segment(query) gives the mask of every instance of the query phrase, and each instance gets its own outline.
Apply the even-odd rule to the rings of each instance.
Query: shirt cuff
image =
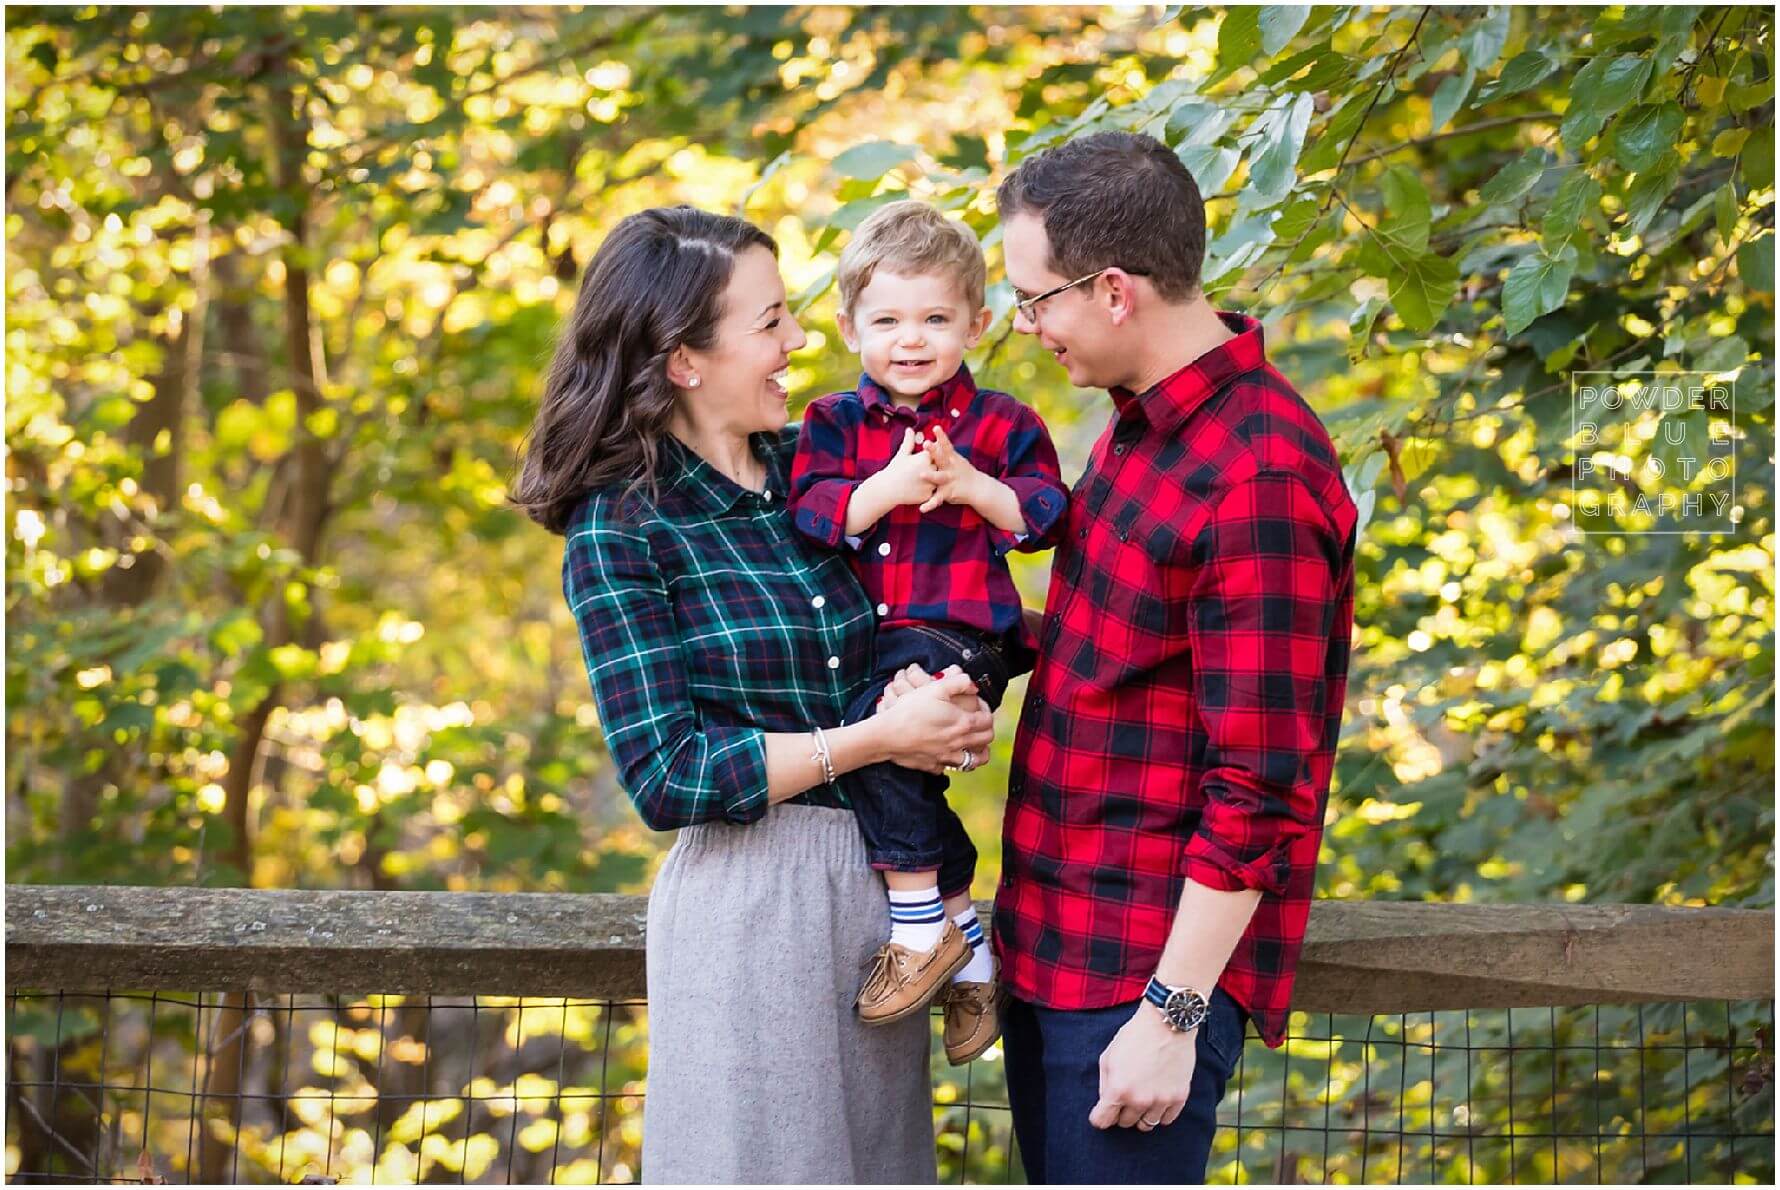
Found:
[[[795,528],[806,537],[830,548],[837,548],[844,542],[858,548],[859,537],[849,537],[845,532],[846,518],[852,495],[859,484],[851,480],[831,479],[822,481],[807,489],[795,502],[792,517]]]
[[[748,824],[763,818],[769,805],[765,739],[765,730],[753,728],[739,729],[715,729],[711,735],[726,738],[712,744],[709,760],[709,775],[722,800],[724,820],[738,824]]]
[[[1016,493],[1027,528],[1023,533],[1011,533],[995,527],[991,527],[991,541],[998,554],[1004,554],[1018,548],[1039,549],[1048,546],[1047,538],[1067,508],[1067,494],[1047,480],[1028,477],[1016,477],[1003,481]]]
[[[1216,890],[1233,892],[1253,889],[1272,896],[1284,896],[1291,872],[1289,837],[1281,837],[1257,854],[1246,857],[1234,851],[1203,826],[1188,842],[1183,859],[1182,874],[1197,883]]]

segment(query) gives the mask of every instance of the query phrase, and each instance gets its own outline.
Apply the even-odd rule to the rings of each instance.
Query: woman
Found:
[[[888,907],[845,800],[843,775],[881,760],[934,772],[989,747],[992,720],[965,675],[952,673],[860,723],[840,727],[844,710],[870,674],[875,616],[843,559],[808,545],[793,529],[784,508],[796,427],[789,427],[783,370],[806,338],[788,309],[771,237],[741,220],[681,207],[643,211],[620,222],[591,261],[554,359],[513,498],[545,528],[566,535],[563,588],[575,614],[601,722],[622,783],[649,827],[680,831],[650,893],[646,952],[651,1044],[641,1173],[651,1182],[930,1182],[936,1179],[926,1017],[869,1029],[852,1014],[853,990],[888,928]]]

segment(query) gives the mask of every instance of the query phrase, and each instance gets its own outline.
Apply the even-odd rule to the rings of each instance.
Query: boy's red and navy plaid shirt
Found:
[[[1308,404],[1266,360],[1260,322],[1241,314],[1220,315],[1235,336],[1143,394],[1111,390],[1116,410],[1073,493],[1065,534],[1055,556],[1040,647],[1014,746],[995,923],[1003,976],[1013,994],[1034,1004],[1070,1010],[1137,1001],[1162,952],[1187,878],[1218,890],[1258,889],[1264,894],[1219,983],[1250,1013],[1267,1045],[1281,1044],[1309,907],[1345,692],[1351,634],[1356,513],[1328,433]]]
[[[926,393],[916,407],[900,406],[869,375],[862,375],[857,390],[826,395],[808,405],[792,470],[790,500],[795,528],[809,538],[832,548],[851,546],[849,557],[877,613],[880,629],[916,624],[953,624],[999,639],[1010,635],[1027,651],[1034,643],[1021,617],[1021,600],[1004,559],[1009,550],[1037,551],[1054,545],[1068,499],[1050,436],[1036,412],[1007,393],[977,387],[967,367],[961,366],[951,379]],[[898,506],[856,538],[845,533],[849,501],[858,484],[890,463],[910,427],[925,441],[937,425],[973,466],[1009,485],[1018,496],[1026,524],[1025,533],[1009,533],[991,524],[969,506],[946,504],[924,514],[917,505]]]

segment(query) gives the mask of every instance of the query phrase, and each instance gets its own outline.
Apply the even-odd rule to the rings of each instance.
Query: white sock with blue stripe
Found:
[[[965,966],[952,977],[952,982],[971,982],[986,983],[992,980],[994,972],[992,954],[976,910],[973,904],[952,918],[964,935],[966,941],[972,948],[971,957]]]
[[[888,890],[892,927],[891,942],[915,951],[931,950],[940,939],[947,919],[936,881],[930,887],[910,891]]]

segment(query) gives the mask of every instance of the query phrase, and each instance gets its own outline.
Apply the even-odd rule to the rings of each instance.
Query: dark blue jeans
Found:
[[[1003,1016],[1006,1075],[1015,1136],[1028,1179],[1031,1184],[1203,1184],[1216,1122],[1217,1108],[1241,1055],[1248,1015],[1221,987],[1212,993],[1209,1016],[1197,1035],[1197,1058],[1186,1105],[1174,1123],[1145,1132],[1136,1127],[1096,1129],[1088,1117],[1099,1098],[1099,1063],[1102,1052],[1142,1002],[1088,1010],[1050,1010],[1009,997]]]
[[[940,894],[948,897],[967,890],[974,876],[977,854],[962,824],[945,799],[949,779],[885,762],[860,769],[853,804],[871,865],[876,869],[906,872],[937,871]],[[927,625],[908,625],[879,632],[873,681],[847,710],[847,724],[869,719],[886,687],[900,670],[914,663],[933,676],[956,664],[977,683],[979,694],[992,709],[999,705],[1011,675],[1002,645],[964,630]]]

